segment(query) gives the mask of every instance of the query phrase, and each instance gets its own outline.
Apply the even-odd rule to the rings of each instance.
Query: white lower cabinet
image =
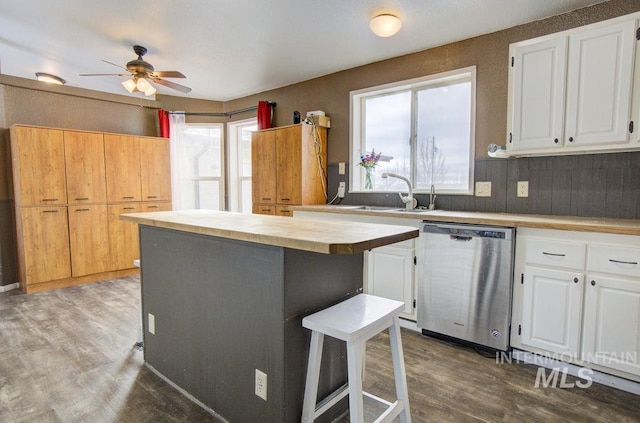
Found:
[[[415,253],[414,241],[410,240],[388,246],[376,248],[366,253],[366,290],[369,294],[404,302],[403,316],[415,321],[414,290],[415,267],[414,262]]]
[[[522,344],[540,348],[555,353],[577,358],[580,344],[580,330],[582,310],[582,295],[583,285],[582,276],[574,271],[563,271],[529,266],[525,266],[523,275],[523,296],[526,300],[522,305],[522,315],[521,340]]]
[[[635,236],[521,228],[516,237],[516,249],[511,343],[512,347],[585,366],[631,379],[640,381],[640,237]]]

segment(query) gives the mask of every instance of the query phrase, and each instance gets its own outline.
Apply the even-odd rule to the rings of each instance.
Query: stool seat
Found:
[[[388,407],[375,422],[389,422],[399,415],[402,423],[410,423],[411,420],[402,348],[400,336],[399,315],[404,307],[402,302],[365,294],[360,294],[323,310],[303,318],[302,325],[312,331],[303,406],[302,423],[311,423],[344,397],[349,396],[350,419],[351,423],[362,423],[364,419],[363,394],[377,401]],[[397,399],[394,404],[362,391],[362,380],[364,369],[365,341],[387,329],[389,331]],[[345,341],[347,345],[347,357],[348,383],[317,403],[317,393],[324,335]]]

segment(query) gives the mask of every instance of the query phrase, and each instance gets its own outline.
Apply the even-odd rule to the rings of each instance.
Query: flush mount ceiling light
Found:
[[[66,82],[65,80],[57,76],[51,74],[40,72],[36,72],[36,74],[37,80],[48,83],[56,84],[60,85],[64,85]]]
[[[401,27],[402,23],[399,18],[394,15],[388,14],[382,14],[373,18],[370,22],[370,27],[373,32],[380,37],[389,37],[397,33]]]

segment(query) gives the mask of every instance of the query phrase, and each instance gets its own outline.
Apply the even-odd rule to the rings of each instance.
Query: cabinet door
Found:
[[[170,161],[169,140],[162,138],[139,138],[140,148],[140,165],[141,187],[142,201],[167,201],[171,200],[171,176]]]
[[[71,277],[67,209],[64,205],[59,207],[25,207],[20,209],[22,238],[18,241],[22,243],[23,256],[24,264],[21,273],[26,280],[26,284],[31,284],[67,278]]]
[[[583,274],[575,272],[569,272],[529,266],[524,266],[523,306],[521,340],[522,344],[540,348],[544,350],[573,357],[577,357],[579,349],[582,307]]]
[[[253,132],[252,137],[251,155],[252,159],[252,200],[253,204],[276,204],[276,161],[275,130],[270,130],[261,132]]]
[[[565,36],[553,39],[516,47],[512,51],[513,65],[511,69],[512,74],[511,99],[511,131],[509,147],[514,150],[543,149],[561,148],[564,123],[564,104],[567,40]]]
[[[79,205],[68,207],[69,232],[72,275],[74,277],[104,272],[108,271],[110,266],[110,257],[107,210],[107,205]]]
[[[569,56],[567,82],[567,94],[565,146],[590,144],[626,143],[628,139],[628,130],[630,111],[634,49],[635,45],[635,19],[626,22],[597,28],[569,36]]]
[[[104,134],[105,155],[107,196],[108,202],[130,202],[134,201],[139,202],[141,198],[140,165],[140,151],[138,138],[131,136],[108,134]]]
[[[413,304],[414,294],[414,248],[402,248],[390,246],[386,246],[373,249],[367,253],[367,279],[366,288],[368,293],[373,295],[404,302],[404,306],[403,313],[404,317],[415,319]]]
[[[106,181],[103,134],[86,132],[64,131],[64,137],[66,172],[66,185],[69,204],[94,203],[106,203]]]
[[[585,286],[585,296],[582,359],[633,374],[640,375],[640,280],[605,277],[590,273]]]
[[[301,135],[301,126],[297,125],[295,126],[287,127],[276,131],[276,162],[277,174],[276,203],[281,204],[302,204],[301,190],[302,182],[302,158]]]
[[[139,248],[138,225],[130,222],[120,221],[119,216],[125,213],[136,213],[141,211],[140,203],[133,203],[129,204],[122,204],[108,205],[108,216],[109,244],[111,259],[111,270],[129,269],[134,267],[133,260],[139,259]]]
[[[11,143],[13,166],[14,193],[16,204],[21,206],[52,205],[66,204],[67,200],[66,191],[64,145],[63,132],[59,130],[17,126],[11,128]]]
[[[282,216],[293,217],[293,210],[287,206],[275,206],[275,215]]]
[[[268,204],[253,204],[252,207],[252,213],[254,214],[275,215],[276,215],[276,206]]]

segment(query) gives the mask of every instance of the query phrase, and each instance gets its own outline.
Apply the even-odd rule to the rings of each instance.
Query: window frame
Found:
[[[416,169],[417,123],[416,116],[417,112],[416,102],[417,92],[425,88],[442,86],[457,81],[467,81],[471,82],[470,103],[470,125],[468,186],[466,190],[437,189],[438,193],[452,195],[473,195],[474,191],[475,128],[476,114],[476,65],[416,78],[366,88],[350,92],[350,126],[349,155],[351,166],[349,166],[349,192],[354,193],[381,193],[396,192],[396,190],[384,190],[377,188],[372,191],[363,189],[365,171],[359,164],[360,158],[360,153],[365,151],[364,129],[365,121],[365,111],[364,103],[366,99],[406,91],[411,91],[411,109],[410,160],[411,164],[410,179],[415,187]],[[428,189],[414,189],[414,193],[429,193]]]

